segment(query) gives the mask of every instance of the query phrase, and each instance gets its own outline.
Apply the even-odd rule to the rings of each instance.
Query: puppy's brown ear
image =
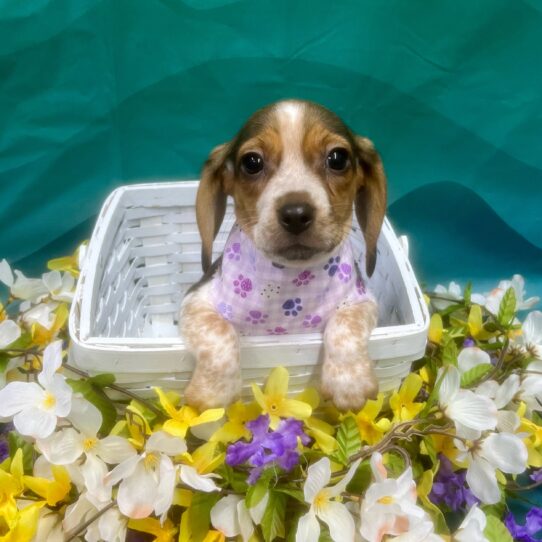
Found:
[[[355,199],[355,211],[358,222],[363,232],[366,244],[366,270],[369,277],[373,274],[376,264],[377,250],[377,242],[385,215],[387,194],[387,186],[385,172],[379,155],[375,149],[372,142],[368,139],[356,136],[357,155],[362,172],[357,193]]]
[[[223,144],[216,147],[210,154],[203,168],[196,198],[196,219],[202,242],[202,252],[201,256],[203,272],[207,271],[211,264],[213,242],[221,226],[225,214],[227,195],[225,190],[226,160],[228,149],[228,144]]]

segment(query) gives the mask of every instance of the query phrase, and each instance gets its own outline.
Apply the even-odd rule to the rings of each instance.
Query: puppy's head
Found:
[[[310,102],[289,100],[270,105],[253,114],[232,141],[219,146],[212,151],[204,167],[196,202],[197,221],[202,239],[202,263],[205,271],[211,264],[212,244],[224,217],[227,195],[233,196],[237,221],[244,232],[269,259],[280,264],[296,267],[309,265],[327,257],[349,235],[353,204],[366,241],[366,265],[368,276],[373,273],[376,261],[376,244],[386,209],[386,180],[380,157],[369,140],[355,135],[336,115],[321,106]]]

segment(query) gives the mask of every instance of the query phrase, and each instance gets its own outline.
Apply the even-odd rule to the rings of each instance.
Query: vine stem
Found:
[[[88,526],[98,519],[107,511],[112,508],[116,504],[114,500],[107,505],[103,508],[99,510],[85,522],[79,525],[67,533],[65,536],[64,542],[70,542],[76,538],[80,534],[84,532]]]
[[[150,410],[158,416],[163,417],[164,415],[161,410],[149,401],[130,391],[122,387],[115,384],[107,384],[105,387],[109,388],[124,394],[145,405]],[[63,366],[67,369],[85,378],[91,378],[89,374],[69,364],[65,363]]]

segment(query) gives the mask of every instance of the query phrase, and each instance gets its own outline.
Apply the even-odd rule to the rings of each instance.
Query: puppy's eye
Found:
[[[241,166],[244,172],[250,175],[255,175],[259,173],[263,170],[264,165],[264,161],[262,156],[255,152],[249,152],[242,156],[241,161]]]
[[[326,160],[326,164],[328,168],[335,171],[340,172],[344,171],[349,165],[349,155],[347,150],[343,148],[338,147],[331,150],[328,155]]]

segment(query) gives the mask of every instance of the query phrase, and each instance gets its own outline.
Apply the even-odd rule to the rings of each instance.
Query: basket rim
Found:
[[[104,201],[91,236],[83,266],[81,270],[69,316],[69,331],[71,339],[81,348],[85,347],[123,351],[140,348],[145,349],[150,348],[166,351],[182,349],[184,343],[180,337],[153,338],[126,337],[122,338],[98,337],[90,334],[90,327],[93,297],[97,286],[96,281],[97,265],[89,265],[96,261],[120,200],[127,194],[131,192],[179,187],[196,189],[200,180],[147,182],[121,186],[113,190]],[[404,247],[395,233],[387,217],[384,218],[381,235],[384,235],[394,255],[402,278],[405,282],[408,299],[413,315],[414,323],[374,328],[369,342],[378,342],[420,334],[427,331],[429,324],[429,314],[427,306]],[[306,334],[275,336],[263,336],[241,337],[242,344],[258,346],[272,346],[289,344],[298,346],[300,336],[305,344],[322,344],[322,334]]]

